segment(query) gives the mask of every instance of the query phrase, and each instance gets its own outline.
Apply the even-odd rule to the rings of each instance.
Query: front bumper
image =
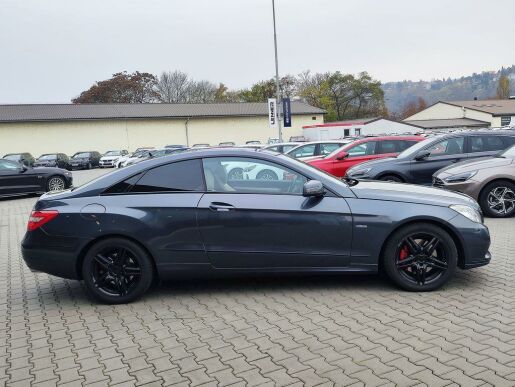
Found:
[[[492,257],[489,249],[491,241],[488,227],[486,225],[473,222],[461,215],[458,215],[449,221],[455,230],[455,234],[460,240],[459,252],[460,254],[459,267],[463,269],[469,269],[486,265],[490,262]]]
[[[71,162],[70,165],[72,169],[83,169],[87,168],[89,163],[86,161],[84,162]]]
[[[448,183],[443,180],[446,176],[433,176],[432,185],[437,188],[440,188],[463,193],[473,198],[477,201],[479,194],[479,187],[480,183],[471,179],[463,182],[453,183]]]
[[[114,167],[117,160],[100,160],[99,165],[99,167]]]

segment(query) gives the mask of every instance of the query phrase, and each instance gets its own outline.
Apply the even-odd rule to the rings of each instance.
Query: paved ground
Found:
[[[459,273],[455,279],[441,291],[425,294],[414,294],[397,290],[386,281],[376,277],[276,278],[244,280],[188,281],[163,284],[138,302],[123,306],[96,305],[86,297],[81,283],[29,272],[21,260],[19,244],[26,226],[27,216],[36,198],[0,201],[0,385],[152,385],[389,385],[408,386],[412,385],[515,386],[515,220],[487,220],[493,235],[493,263],[487,267]],[[104,171],[77,172],[76,183]]]

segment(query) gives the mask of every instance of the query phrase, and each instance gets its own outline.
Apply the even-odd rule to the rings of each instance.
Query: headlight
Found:
[[[483,218],[480,212],[474,208],[466,205],[452,205],[448,208],[450,208],[474,222],[479,223],[483,223]]]
[[[356,176],[360,176],[365,175],[369,172],[370,172],[372,168],[365,168],[361,169],[351,170],[349,172],[349,175]]]
[[[465,182],[472,177],[477,174],[477,171],[472,171],[470,172],[466,172],[454,175],[449,176],[443,180],[446,182],[449,183]]]

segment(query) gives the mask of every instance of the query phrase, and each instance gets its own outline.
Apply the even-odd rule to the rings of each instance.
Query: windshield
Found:
[[[334,157],[343,150],[349,146],[349,144],[353,143],[355,141],[350,141],[352,142],[347,143],[336,149],[332,152],[324,157],[325,158],[329,159]]]
[[[10,160],[17,161],[20,159],[20,154],[10,154],[12,155],[8,155],[4,156],[4,159]]]
[[[158,151],[154,151],[150,152],[151,156],[154,157],[161,157],[165,155],[166,153],[167,155],[166,150],[156,150]]]
[[[407,157],[415,154],[420,150],[427,146],[431,141],[435,139],[435,137],[430,138],[432,139],[426,139],[415,144],[411,146],[402,152],[396,157],[400,158]]]
[[[79,152],[81,153],[77,153],[72,157],[75,158],[88,158],[90,157],[90,153],[88,152]]]
[[[121,155],[121,151],[110,151],[106,152],[104,156],[117,156]]]
[[[513,145],[513,146],[500,153],[499,155],[505,157],[511,158],[515,158],[515,145]]]
[[[45,154],[47,155],[42,155],[37,159],[40,160],[55,160],[57,158],[55,154]]]

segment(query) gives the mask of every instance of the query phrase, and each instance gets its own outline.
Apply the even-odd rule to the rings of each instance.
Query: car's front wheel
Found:
[[[61,191],[65,189],[66,187],[66,183],[63,177],[59,176],[51,176],[47,183],[47,192],[54,191]]]
[[[404,182],[403,179],[398,176],[394,175],[386,175],[381,177],[380,176],[380,180],[384,181],[395,182]]]
[[[154,269],[150,256],[141,246],[129,240],[121,238],[108,238],[97,243],[89,249],[84,259],[82,267],[82,276],[89,292],[95,299],[108,304],[121,304],[131,302],[143,295],[148,289],[152,283],[154,275]]]
[[[456,269],[458,258],[458,253],[456,245],[453,239],[445,230],[438,226],[426,223],[410,224],[398,230],[389,238],[384,248],[383,261],[384,270],[390,279],[401,288],[411,291],[429,291],[437,289],[446,283],[453,275]]]
[[[486,186],[482,191],[479,200],[480,205],[484,213],[489,216],[500,218],[509,217],[515,214],[515,184],[508,181],[494,181]]]

